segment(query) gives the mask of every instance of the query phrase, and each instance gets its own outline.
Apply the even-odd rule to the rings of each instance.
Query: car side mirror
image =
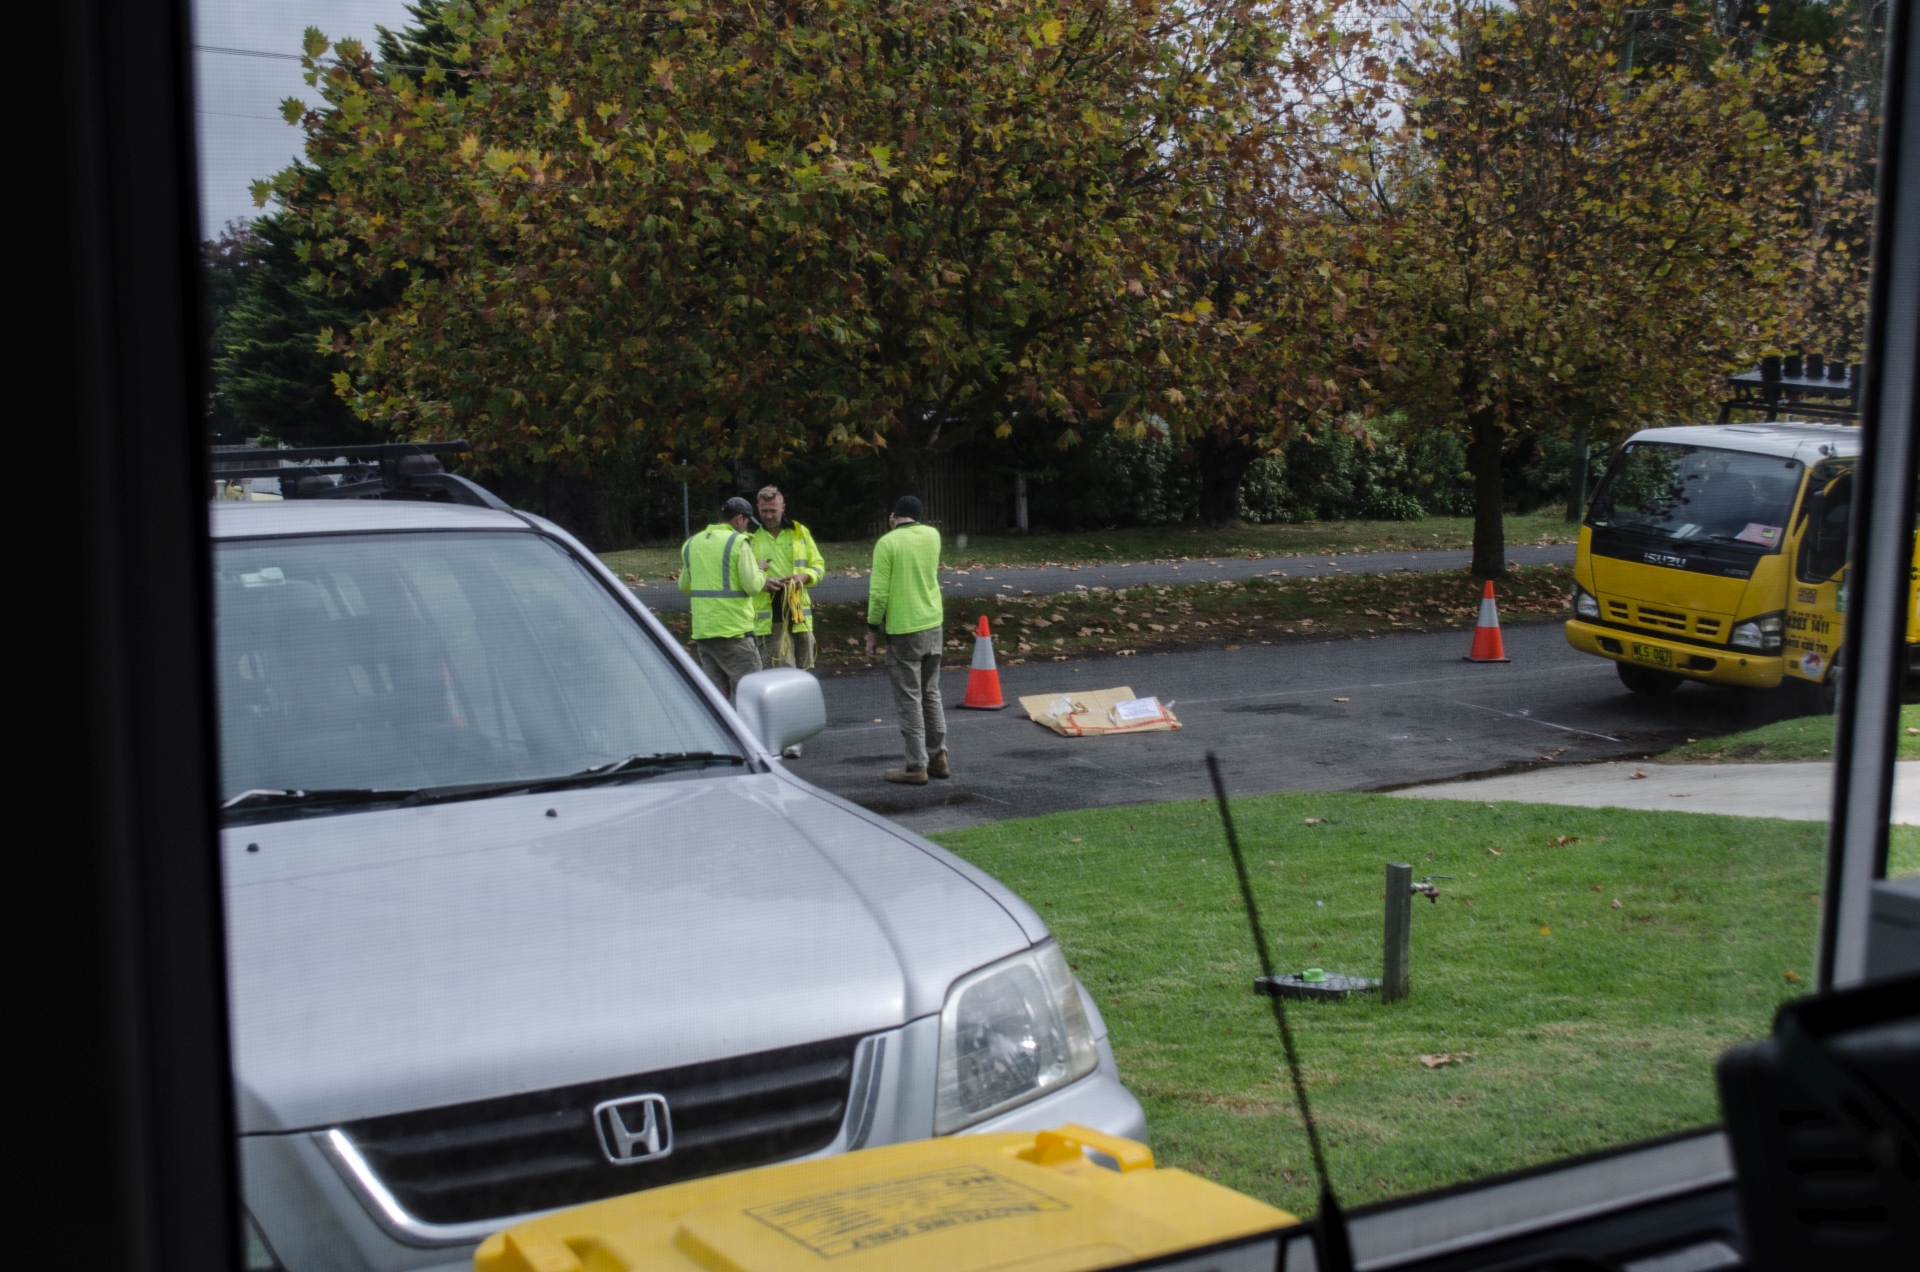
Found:
[[[827,725],[824,698],[818,681],[811,674],[790,668],[777,668],[747,675],[736,684],[736,710],[763,745],[775,755],[822,732]]]

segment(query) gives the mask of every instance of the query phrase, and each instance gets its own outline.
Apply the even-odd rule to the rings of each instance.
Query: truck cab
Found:
[[[1599,485],[1580,533],[1568,642],[1577,650],[1613,660],[1625,687],[1642,694],[1665,695],[1688,679],[1748,688],[1775,688],[1788,678],[1829,688],[1838,652],[1852,463],[1859,450],[1858,429],[1847,425],[1785,422],[1671,427],[1643,430],[1627,440]]]

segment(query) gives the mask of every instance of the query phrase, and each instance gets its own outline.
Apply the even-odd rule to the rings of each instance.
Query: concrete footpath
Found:
[[[1830,812],[1832,766],[1828,763],[1685,764],[1621,761],[1546,769],[1482,779],[1435,784],[1389,792],[1395,798],[1478,800],[1705,813],[1825,822]],[[1892,822],[1901,825],[1920,825],[1920,761],[1896,761]]]
[[[1160,586],[1234,580],[1285,572],[1289,577],[1382,573],[1398,571],[1431,572],[1466,569],[1471,563],[1471,549],[1232,558],[1227,557],[1100,565],[1032,567],[985,567],[941,571],[942,594],[958,598],[979,598],[1001,593],[1043,595],[1096,587],[1119,588],[1151,584]],[[834,572],[809,591],[812,600],[824,604],[864,600],[867,595],[866,562],[829,562]],[[1574,544],[1542,546],[1509,546],[1506,554],[1510,563],[1524,566],[1573,564]],[[647,582],[628,586],[655,612],[685,612],[689,603],[673,582]],[[860,577],[850,577],[843,571],[850,566],[862,570]]]

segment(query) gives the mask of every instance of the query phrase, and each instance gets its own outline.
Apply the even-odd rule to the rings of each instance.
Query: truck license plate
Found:
[[[1636,659],[1664,666],[1672,666],[1672,652],[1665,648],[1636,642],[1631,644],[1631,653]]]

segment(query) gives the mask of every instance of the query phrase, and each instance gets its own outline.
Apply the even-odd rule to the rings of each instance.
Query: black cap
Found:
[[[722,509],[724,519],[730,519],[735,516],[746,516],[750,518],[755,517],[755,511],[752,505],[744,498],[736,496],[727,500]]]
[[[918,497],[911,495],[904,495],[896,502],[891,515],[898,518],[908,518],[918,521],[924,516],[923,504]]]

